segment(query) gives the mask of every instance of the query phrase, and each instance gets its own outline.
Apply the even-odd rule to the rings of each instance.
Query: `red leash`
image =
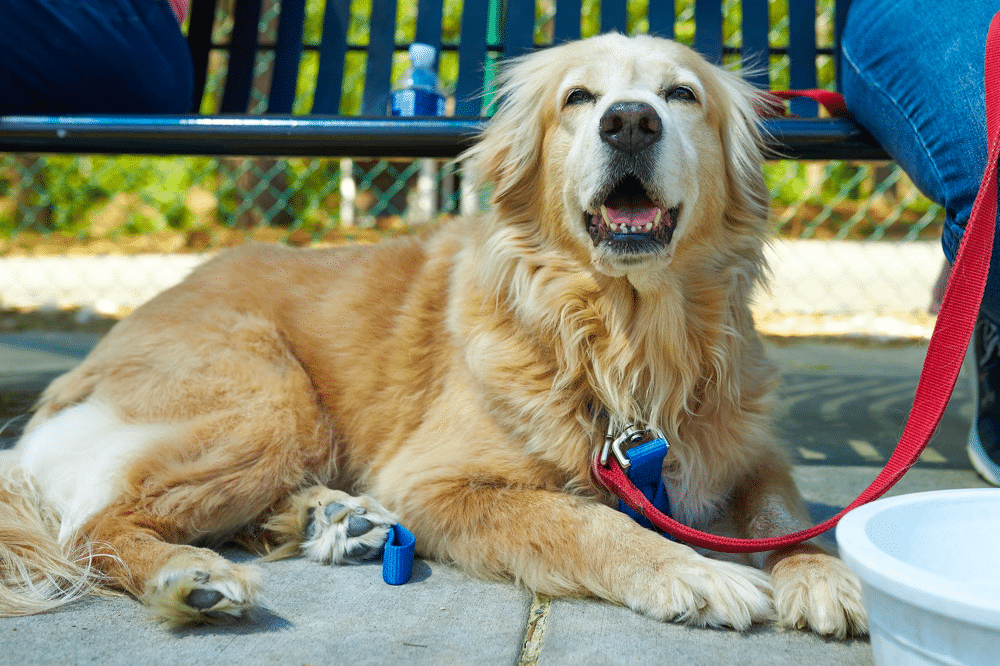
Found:
[[[721,552],[760,552],[778,549],[813,538],[834,527],[848,511],[881,497],[915,464],[937,427],[956,383],[975,323],[985,287],[993,241],[997,202],[997,162],[1000,157],[1000,12],[991,21],[985,56],[985,86],[989,161],[957,256],[929,345],[911,411],[899,443],[883,470],[860,496],[837,515],[814,527],[784,536],[761,539],[737,539],[709,534],[681,524],[660,512],[629,480],[614,456],[609,456],[604,466],[595,458],[593,468],[596,478],[623,501],[658,527],[683,542]]]

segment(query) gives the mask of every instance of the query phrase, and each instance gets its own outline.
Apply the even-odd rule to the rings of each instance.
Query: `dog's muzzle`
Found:
[[[610,251],[622,254],[641,254],[658,251],[671,242],[680,211],[680,205],[665,205],[656,200],[649,185],[654,173],[655,154],[662,135],[662,121],[654,108],[647,103],[635,101],[624,101],[611,105],[599,120],[600,139],[611,148],[609,183],[596,197],[585,221],[588,232],[595,246],[606,243]]]

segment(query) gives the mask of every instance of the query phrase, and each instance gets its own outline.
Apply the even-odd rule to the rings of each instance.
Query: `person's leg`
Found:
[[[948,261],[953,261],[972,208],[987,160],[983,75],[984,48],[990,20],[999,8],[993,0],[853,0],[842,39],[841,83],[850,111],[881,143],[927,196],[944,207],[946,218],[942,241]],[[1000,484],[1000,300],[1000,235],[996,237],[987,285],[971,348],[978,376],[975,383],[978,413],[969,434],[969,455],[975,467],[989,482]]]
[[[182,113],[189,111],[193,104],[193,68],[186,42],[167,0],[19,0],[0,4],[0,114],[28,113],[48,114],[69,113],[135,112]]]
[[[977,322],[970,349],[969,364],[976,372],[974,380],[974,395],[977,411],[969,434],[968,453],[973,466],[982,477],[994,485],[1000,486],[1000,330],[992,320],[981,316]]]

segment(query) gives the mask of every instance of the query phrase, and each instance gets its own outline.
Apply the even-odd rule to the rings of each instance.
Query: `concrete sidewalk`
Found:
[[[581,664],[738,664],[742,666],[820,666],[872,664],[868,640],[827,641],[805,633],[758,627],[746,633],[689,628],[656,622],[602,601],[537,598],[511,583],[476,580],[447,565],[417,560],[412,582],[398,588],[383,584],[378,565],[325,567],[299,559],[265,564],[266,607],[252,621],[228,627],[203,627],[172,633],[152,622],[138,603],[128,597],[90,598],[48,615],[0,619],[0,664],[249,664],[532,664],[577,666]],[[771,346],[785,379],[778,406],[782,434],[796,463],[795,474],[817,520],[825,518],[849,502],[871,481],[894,442],[907,411],[923,355],[922,345],[864,348],[804,341]],[[49,377],[74,365],[95,340],[91,335],[21,333],[0,335],[0,420],[21,412]],[[972,406],[963,378],[928,457],[906,476],[892,494],[944,488],[983,486],[964,458],[964,436]],[[19,426],[16,421],[5,434],[9,446]],[[245,562],[246,554],[228,550],[229,557]]]

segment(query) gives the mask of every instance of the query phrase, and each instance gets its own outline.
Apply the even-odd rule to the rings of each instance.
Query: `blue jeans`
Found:
[[[166,0],[0,0],[0,114],[119,113],[183,113],[191,110],[193,103],[193,67],[186,41]]]
[[[841,90],[854,117],[874,135],[926,196],[945,208],[946,218],[942,241],[947,260],[953,261],[977,194],[987,159],[986,126],[984,103],[984,51],[990,20],[1000,8],[998,0],[852,0],[842,39]],[[988,281],[980,314],[1000,324],[1000,233],[995,243]]]

